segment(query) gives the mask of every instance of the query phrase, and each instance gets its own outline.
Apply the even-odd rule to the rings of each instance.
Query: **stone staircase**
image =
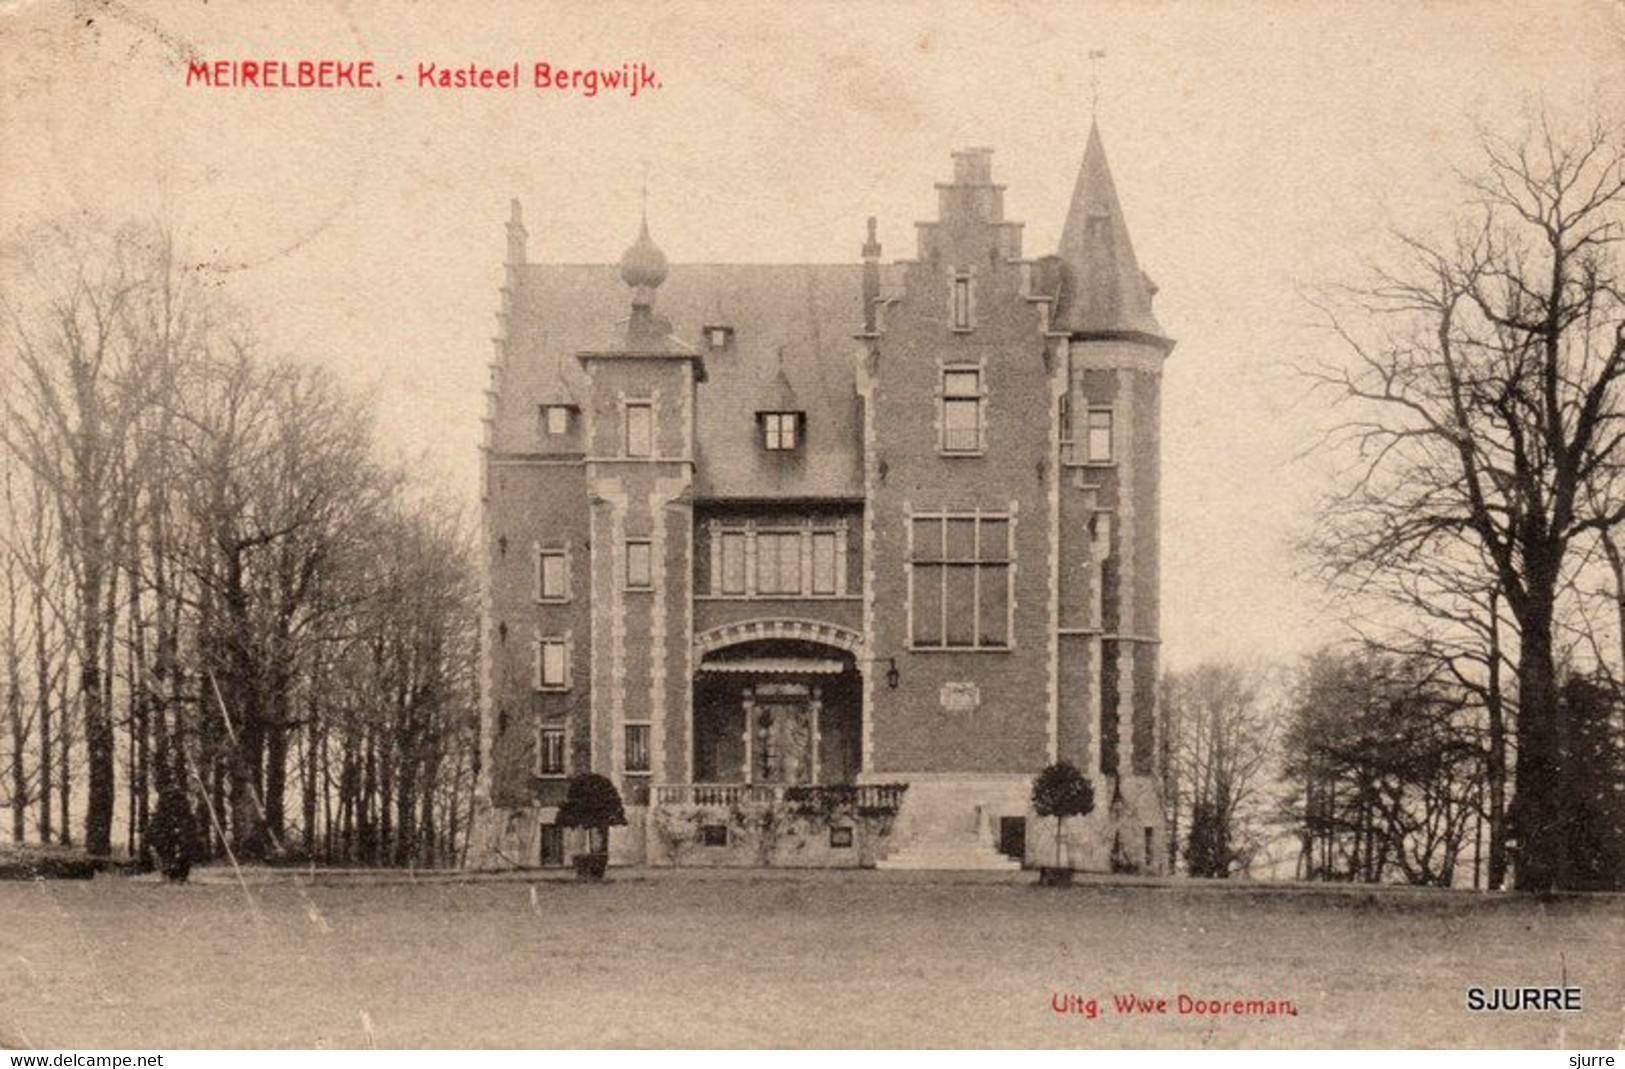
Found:
[[[999,852],[996,846],[996,807],[1001,803],[1009,809],[1008,790],[981,791],[965,782],[911,780],[893,832],[894,849],[876,863],[879,869],[1017,871],[1021,864]]]

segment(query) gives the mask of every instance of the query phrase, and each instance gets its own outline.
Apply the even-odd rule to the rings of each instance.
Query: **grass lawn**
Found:
[[[1600,897],[1547,903],[1449,893],[1379,895],[1083,885],[1071,889],[869,872],[795,879],[685,873],[586,886],[564,881],[364,886],[275,884],[244,890],[226,885],[171,887],[135,881],[0,883],[0,1046],[160,1048],[366,1046],[426,1046],[1517,1046],[1616,1047],[1625,1021],[1625,899]],[[1566,966],[1568,982],[1584,986],[1584,1013],[1469,1014],[1463,1007],[1466,985],[1558,984]],[[1181,992],[1197,998],[1289,998],[1298,1016],[1240,1017],[1117,1014],[1110,1004],[1115,993],[1176,999]],[[1100,999],[1099,1016],[1055,1012],[1054,995]]]

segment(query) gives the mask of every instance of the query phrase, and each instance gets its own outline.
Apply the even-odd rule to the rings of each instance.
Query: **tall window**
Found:
[[[537,579],[538,599],[545,601],[564,601],[568,596],[568,586],[566,556],[564,549],[540,549],[538,557],[538,574]]]
[[[789,526],[757,526],[754,521],[712,525],[710,532],[710,572],[707,593],[712,596],[747,597],[840,597],[848,594],[847,534],[844,522],[822,526],[812,519]]]
[[[625,406],[625,456],[643,458],[652,456],[653,417],[651,405],[646,403],[630,403]]]
[[[634,540],[626,542],[626,586],[631,589],[647,589],[652,586],[651,567],[651,543],[646,540]]]
[[[770,451],[794,451],[797,447],[797,434],[800,414],[796,412],[765,412],[760,414],[764,436],[764,447]]]
[[[1091,463],[1106,463],[1113,460],[1113,411],[1109,408],[1090,408],[1087,414],[1086,460]]]
[[[1011,567],[1009,515],[937,514],[916,516],[912,521],[911,604],[913,646],[920,648],[1004,649],[1010,646]]]
[[[537,645],[536,688],[542,690],[562,690],[568,688],[568,654],[567,641],[562,638],[542,638]]]
[[[649,724],[626,724],[625,729],[625,771],[629,773],[648,773],[651,768],[651,728]]]
[[[720,593],[744,595],[747,591],[746,549],[747,539],[744,531],[729,531],[721,534],[720,560]]]
[[[801,590],[801,536],[799,532],[759,532],[756,537],[757,573],[757,592],[761,594],[799,594]]]
[[[956,275],[952,280],[951,309],[952,329],[957,330],[970,330],[972,325],[971,314],[971,279],[969,275]]]
[[[948,369],[943,372],[942,387],[942,451],[950,453],[974,453],[982,450],[982,421],[983,398],[981,371],[975,369]]]
[[[837,533],[819,531],[812,534],[812,593],[816,595],[833,595],[837,593],[837,568],[836,564],[837,544]]]
[[[563,775],[566,771],[565,762],[565,729],[561,726],[544,726],[540,732],[538,751],[537,774],[545,776]]]

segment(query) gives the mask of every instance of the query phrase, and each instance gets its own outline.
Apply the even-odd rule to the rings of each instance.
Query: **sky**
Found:
[[[1293,368],[1338,353],[1304,298],[1316,288],[1354,279],[1385,255],[1393,228],[1433,233],[1465,205],[1457,175],[1474,170],[1477,125],[1513,132],[1542,104],[1558,116],[1625,116],[1625,5],[1605,2],[1261,3],[940,3],[738,4],[135,2],[0,0],[0,225],[75,213],[173,221],[213,282],[256,317],[268,346],[327,366],[375,404],[382,447],[475,508],[480,430],[510,197],[523,201],[531,260],[612,262],[635,237],[645,180],[651,232],[674,263],[856,261],[867,215],[877,215],[886,258],[912,256],[914,221],[931,218],[955,148],[991,145],[1010,217],[1024,221],[1028,256],[1054,251],[1092,116],[1098,120],[1140,263],[1158,284],[1157,315],[1178,344],[1164,371],[1164,661],[1182,667],[1210,657],[1290,658],[1342,632],[1292,548],[1329,484],[1327,458],[1304,454],[1327,410]],[[639,95],[417,89],[418,63],[451,66],[653,67],[662,87]],[[373,59],[384,84],[367,91],[255,91],[187,87],[187,59]]]

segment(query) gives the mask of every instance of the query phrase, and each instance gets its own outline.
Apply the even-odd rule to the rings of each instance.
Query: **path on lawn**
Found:
[[[128,879],[0,885],[0,1045],[59,1047],[366,1046],[370,1037],[380,1046],[1517,1046],[1616,1047],[1625,1021],[1625,900],[1613,895],[1542,901],[1458,892],[1093,879],[1070,889],[1038,889],[1032,875],[630,869],[597,887],[539,872],[450,879],[441,874],[350,874],[255,870],[241,887],[232,874],[211,870],[189,888]],[[1563,974],[1586,992],[1584,1013],[1469,1014],[1465,987],[1557,983]],[[1176,1012],[1180,993],[1199,999],[1291,1000],[1298,1016],[1201,1016]],[[1113,995],[1169,999],[1168,1014],[1119,1014]]]

